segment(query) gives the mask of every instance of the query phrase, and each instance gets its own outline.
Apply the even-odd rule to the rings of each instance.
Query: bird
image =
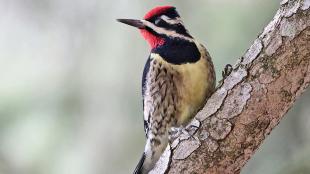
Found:
[[[142,80],[143,113],[144,117],[144,129],[146,137],[146,144],[141,158],[133,173],[136,174],[146,174],[153,169],[169,142],[169,133],[172,128],[184,128],[192,119],[198,111],[202,108],[206,101],[215,90],[216,76],[212,60],[206,48],[190,35],[175,7],[166,5],[168,6],[158,6],[152,9],[141,19],[116,19],[120,22],[138,28],[141,34],[150,46],[150,53],[148,57],[143,71]]]

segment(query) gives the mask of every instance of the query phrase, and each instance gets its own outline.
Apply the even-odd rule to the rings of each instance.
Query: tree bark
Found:
[[[265,28],[245,54],[233,67],[232,72],[227,76],[189,126],[189,131],[193,136],[183,134],[173,141],[171,145],[166,150],[154,169],[151,173],[185,174],[189,173],[193,174],[212,173],[240,173],[242,168],[259,147],[267,136],[292,106],[297,98],[305,91],[310,82],[310,0],[283,0],[279,9],[271,22]]]

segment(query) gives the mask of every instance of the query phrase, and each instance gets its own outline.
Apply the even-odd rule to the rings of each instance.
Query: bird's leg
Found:
[[[199,120],[198,122],[198,120],[194,118],[183,130],[183,134],[184,133],[188,135],[190,135],[188,136],[197,140],[199,138],[194,136],[194,135],[200,126],[201,124]]]
[[[170,137],[171,139],[175,139],[181,135],[182,131],[180,130],[183,128],[179,127],[171,127],[170,131],[169,132]]]
[[[229,76],[233,69],[232,66],[233,65],[227,64],[222,72],[222,76],[224,80],[227,76]]]
[[[228,64],[227,64],[222,72],[222,78],[219,82],[219,84],[217,88],[221,87],[223,85],[224,81],[226,78],[227,77],[230,75],[233,70],[233,69],[232,65]]]
[[[191,126],[190,125],[185,127],[182,126],[181,129],[181,133],[185,135],[185,137],[194,137],[193,136],[190,131],[189,133],[189,130],[191,129],[187,129]],[[186,138],[186,139],[187,139],[188,138]]]

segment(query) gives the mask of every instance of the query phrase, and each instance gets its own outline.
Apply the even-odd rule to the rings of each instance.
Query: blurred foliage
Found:
[[[183,0],[163,1],[150,1],[126,0],[110,1],[90,0],[86,1],[78,0],[0,0],[0,158],[0,174],[68,174],[131,173],[141,155],[144,144],[144,137],[142,117],[141,86],[141,73],[149,51],[148,46],[136,30],[116,22],[115,18],[141,18],[144,13],[155,6],[167,4],[176,6],[191,34],[206,45],[214,60],[219,80],[221,71],[227,63],[235,64],[237,58],[241,57],[258,34],[272,18],[278,7],[279,1],[259,0],[254,1],[246,0],[205,0],[187,1]],[[242,173],[274,173],[308,171],[310,138],[309,98],[310,94],[308,91],[297,103],[247,165]],[[302,158],[303,153],[308,155]],[[301,159],[305,167],[302,167]]]

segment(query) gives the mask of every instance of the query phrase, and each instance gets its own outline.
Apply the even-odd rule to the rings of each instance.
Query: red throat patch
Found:
[[[140,31],[142,35],[149,44],[151,48],[152,49],[164,44],[165,42],[164,38],[159,37],[154,35],[148,31],[144,29],[141,29]]]
[[[169,9],[174,8],[173,6],[160,6],[156,7],[149,11],[144,17],[144,19],[149,19],[154,16],[158,15],[164,12]]]

